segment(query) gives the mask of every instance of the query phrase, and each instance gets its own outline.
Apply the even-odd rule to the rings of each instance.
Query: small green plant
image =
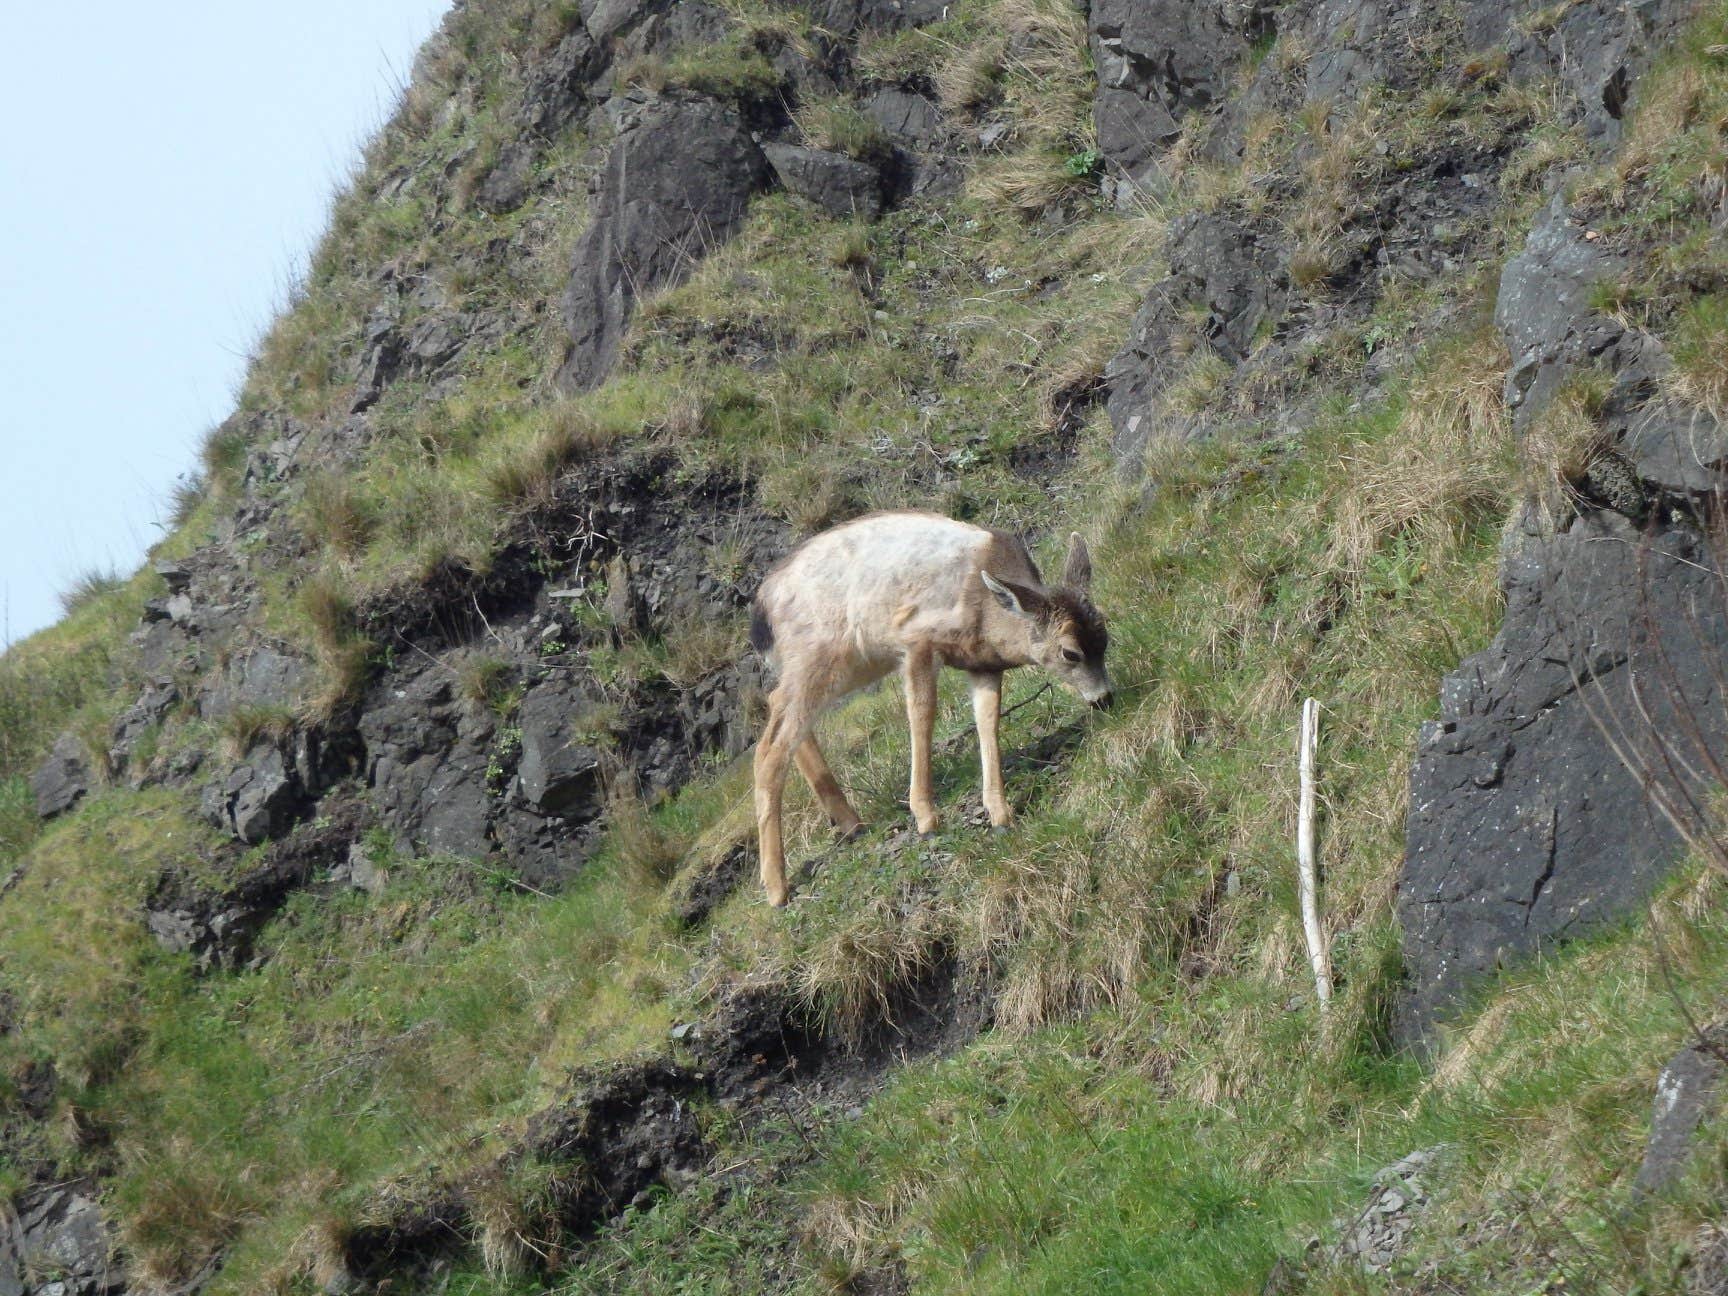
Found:
[[[523,736],[520,726],[510,725],[499,728],[490,753],[485,773],[487,789],[495,796],[503,794],[507,789],[521,756]]]
[[[1085,179],[1096,175],[1102,166],[1103,156],[1097,148],[1090,148],[1070,155],[1064,160],[1064,168],[1069,175],[1077,179]]]

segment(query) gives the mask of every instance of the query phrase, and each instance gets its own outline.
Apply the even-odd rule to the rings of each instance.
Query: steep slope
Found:
[[[1721,1280],[1719,1128],[1664,1196],[1632,1191],[1655,1072],[1724,998],[1719,881],[1682,850],[1709,846],[1721,637],[1710,531],[1724,397],[1723,214],[1728,15],[1719,5],[1114,4],[1036,0],[711,6],[698,0],[474,1],[455,8],[350,190],[150,568],[0,659],[0,1057],[13,1228],[0,1249],[1,1290],[881,1291],[1668,1290]],[[1004,724],[1016,831],[982,833],[962,699],[945,689],[938,777],[951,827],[930,843],[903,831],[900,699],[866,694],[834,718],[832,752],[873,831],[841,846],[797,797],[789,827],[799,901],[775,914],[754,891],[746,751],[764,674],[743,648],[742,610],[758,576],[799,537],[860,509],[910,503],[1047,538],[1077,525],[1093,537],[1123,703],[1106,718],[1020,679]],[[1304,694],[1325,701],[1325,888],[1339,998],[1314,1005],[1290,878],[1293,712]]]

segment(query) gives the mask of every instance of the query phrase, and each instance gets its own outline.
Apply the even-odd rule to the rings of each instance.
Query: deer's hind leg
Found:
[[[843,837],[850,837],[863,828],[863,822],[849,802],[827,763],[812,733],[797,749],[794,758],[799,769],[817,797],[834,826]]]

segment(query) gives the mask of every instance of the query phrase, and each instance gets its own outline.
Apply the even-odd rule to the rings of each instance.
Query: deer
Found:
[[[852,839],[866,827],[833,775],[813,733],[817,719],[841,700],[898,670],[903,680],[911,747],[909,806],[920,836],[930,836],[940,824],[930,776],[939,667],[967,672],[979,745],[984,804],[994,831],[1005,831],[1014,819],[1003,785],[998,737],[1003,676],[1009,668],[1038,665],[1093,707],[1109,707],[1114,695],[1105,660],[1109,634],[1090,598],[1092,560],[1080,533],[1071,533],[1061,584],[1047,587],[1026,545],[1013,535],[919,510],[871,513],[833,527],[804,542],[767,574],[753,599],[750,642],[777,677],[754,757],[754,798],[761,877],[770,905],[782,908],[789,900],[782,835],[782,796],[790,765],[795,763],[842,839]]]

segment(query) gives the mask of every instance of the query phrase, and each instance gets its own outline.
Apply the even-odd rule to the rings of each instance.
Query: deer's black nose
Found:
[[[1091,704],[1094,709],[1103,710],[1109,709],[1113,706],[1114,696],[1112,692],[1106,692],[1096,699]]]

